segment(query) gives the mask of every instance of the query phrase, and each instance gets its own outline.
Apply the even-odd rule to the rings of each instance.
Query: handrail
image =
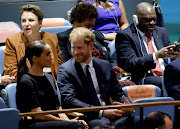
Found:
[[[128,108],[143,107],[153,106],[168,105],[180,105],[180,101],[163,101],[159,102],[149,102],[141,103],[127,104],[117,105],[101,106],[94,107],[78,108],[67,109],[59,110],[53,110],[38,112],[31,112],[23,113],[19,113],[20,117],[35,116],[40,115],[55,114],[62,113],[77,112],[83,112],[96,111],[101,110],[112,109],[116,109],[114,108],[119,109]]]

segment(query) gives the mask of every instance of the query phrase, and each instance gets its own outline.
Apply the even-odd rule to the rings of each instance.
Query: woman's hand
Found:
[[[3,75],[5,76],[1,76],[0,80],[1,78],[1,85],[4,85],[5,86],[9,84],[16,79],[15,78],[14,76],[10,77],[9,75]]]
[[[111,40],[109,41],[115,40],[116,36],[117,33],[110,33],[108,34],[102,33],[104,37],[105,40]]]
[[[83,120],[79,120],[79,117],[76,117],[76,118],[69,120],[72,122],[77,122],[84,125],[86,127],[84,128],[89,128],[87,123]]]

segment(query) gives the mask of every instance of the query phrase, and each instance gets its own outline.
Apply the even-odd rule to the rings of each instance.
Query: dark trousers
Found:
[[[156,76],[147,76],[146,78],[145,76],[144,83],[145,84],[152,84],[158,86],[161,90],[162,88],[162,77]]]
[[[77,122],[60,121],[48,121],[36,122],[32,121],[34,122],[28,122],[28,119],[26,123],[26,121],[21,121],[20,124],[20,129],[79,129],[77,128],[81,127],[81,129],[85,129],[85,127],[81,124]]]
[[[135,117],[129,116],[127,117],[123,117],[119,119],[115,120],[110,120],[106,118],[92,120],[88,122],[89,128],[90,129],[91,129],[96,126],[101,125],[99,126],[107,125],[111,125],[115,126],[115,129],[139,129],[139,125],[140,127],[139,123],[140,121],[139,117]]]
[[[162,97],[164,93],[163,92],[164,90],[162,86],[162,77],[156,76],[147,76],[146,78],[145,76],[144,83],[145,84],[152,84],[159,87],[161,90],[161,95]]]

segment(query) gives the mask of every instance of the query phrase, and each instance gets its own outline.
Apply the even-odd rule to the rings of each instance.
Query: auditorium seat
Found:
[[[42,23],[42,27],[41,27],[40,31],[43,31],[51,33],[56,34],[60,32],[63,32],[71,28],[72,27],[71,23],[67,20],[63,18],[44,18]]]
[[[3,101],[2,97],[0,97],[0,109],[7,107],[5,105],[4,99]]]
[[[73,27],[71,26],[60,26],[56,27],[46,27],[39,29],[42,31],[43,31],[51,33],[56,34],[60,32],[63,32]]]
[[[0,22],[0,43],[5,43],[7,38],[8,37],[9,37],[21,31],[21,30],[20,26],[16,23],[12,21],[9,21],[5,22]]]
[[[143,119],[148,115],[148,114],[152,112],[157,111],[163,112],[171,116],[172,122],[174,122],[175,110],[175,105],[164,105],[160,106],[151,106],[138,108],[134,108],[135,112],[131,114],[134,116],[140,116],[142,120]],[[171,97],[156,97],[154,98],[146,98],[138,99],[132,102],[133,103],[138,103],[153,102],[169,101],[173,101],[175,100]]]
[[[131,101],[132,102],[138,99],[147,98],[151,98],[160,97],[161,95],[161,90],[158,86],[152,85],[134,85],[132,86],[127,86],[122,88],[125,93],[129,98]]]
[[[14,108],[3,108],[5,109],[0,109],[0,129],[19,129],[19,125],[20,119],[18,112],[19,114],[19,110]]]
[[[0,129],[19,129],[19,125],[20,119],[19,113],[20,113],[16,106],[16,83],[12,83],[8,85],[7,85],[5,89],[7,92],[8,97],[7,98],[6,102],[7,108],[1,109],[0,110]]]
[[[10,83],[12,84],[8,84],[5,88],[5,89],[7,93],[7,98],[6,103],[8,108],[17,108],[16,101],[16,87],[17,83]]]
[[[42,24],[42,28],[47,27],[51,27],[64,26],[71,26],[71,23],[67,20],[63,18],[44,18]]]

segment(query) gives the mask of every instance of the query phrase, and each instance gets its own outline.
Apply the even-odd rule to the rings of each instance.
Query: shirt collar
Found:
[[[90,65],[89,66],[91,69],[93,67],[93,63],[92,62],[93,58],[92,58],[90,63],[88,64],[82,62],[80,62],[80,64],[83,70],[86,68],[86,65]]]

